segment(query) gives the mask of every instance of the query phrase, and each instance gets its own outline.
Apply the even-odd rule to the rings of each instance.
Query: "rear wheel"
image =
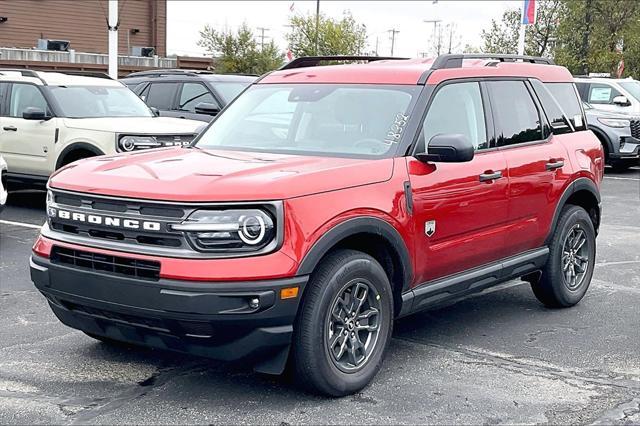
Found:
[[[582,299],[590,284],[594,269],[596,250],[595,230],[592,222],[587,212],[580,206],[568,205],[562,211],[550,247],[549,257],[542,271],[541,279],[531,284],[535,296],[546,306],[559,308],[572,306],[576,304]]]
[[[296,377],[306,387],[315,392],[333,396],[343,396],[359,391],[369,383],[379,370],[392,332],[393,314],[393,303],[391,287],[387,275],[379,263],[369,255],[353,250],[338,250],[323,260],[311,277],[295,327],[293,346],[293,359]]]

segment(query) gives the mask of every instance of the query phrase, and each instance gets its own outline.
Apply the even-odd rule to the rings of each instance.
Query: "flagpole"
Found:
[[[519,32],[518,45],[518,50],[517,54],[521,56],[524,55],[525,41],[525,30],[526,28],[525,23],[526,5],[527,1],[523,1],[522,4],[520,24]]]

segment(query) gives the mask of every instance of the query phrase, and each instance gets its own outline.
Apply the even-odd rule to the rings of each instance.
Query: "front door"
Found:
[[[33,84],[21,83],[13,83],[8,89],[8,101],[0,118],[0,152],[4,157],[8,165],[9,172],[13,173],[45,176],[49,174],[48,159],[53,152],[56,134],[56,119],[42,120],[28,120],[23,118],[24,111],[28,108],[37,108],[46,112],[50,117],[51,111],[46,100],[39,87]]]
[[[416,252],[416,282],[422,283],[477,267],[506,257],[504,226],[507,220],[508,200],[508,182],[506,161],[502,152],[491,147],[492,125],[487,123],[484,105],[487,100],[482,96],[480,82],[463,82],[444,85],[436,92],[424,122],[421,138],[415,152],[422,152],[433,135],[458,133],[467,136],[477,148],[473,160],[465,163],[423,163],[412,157],[406,157],[412,192],[414,209]]]

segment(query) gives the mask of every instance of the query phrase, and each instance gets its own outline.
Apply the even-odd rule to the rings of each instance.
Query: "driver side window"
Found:
[[[478,82],[466,82],[450,84],[443,87],[436,93],[425,118],[422,131],[423,135],[419,141],[418,152],[426,152],[425,147],[434,135],[441,134],[461,134],[467,137],[472,143],[476,151],[489,148],[480,86]]]
[[[11,90],[9,116],[12,117],[22,118],[24,112],[27,108],[34,107],[40,109],[49,115],[49,109],[46,100],[43,95],[37,87],[30,84],[14,83]]]

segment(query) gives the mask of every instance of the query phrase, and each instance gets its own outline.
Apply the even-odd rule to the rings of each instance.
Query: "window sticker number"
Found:
[[[386,143],[390,145],[399,141],[401,137],[405,127],[408,121],[409,116],[402,113],[397,113],[393,123],[392,123],[384,141]]]

